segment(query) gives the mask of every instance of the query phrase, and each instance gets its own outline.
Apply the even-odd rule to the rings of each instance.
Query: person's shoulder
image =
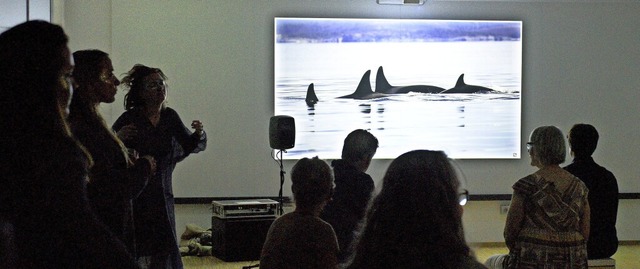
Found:
[[[530,174],[516,181],[511,187],[515,190],[514,191],[527,195],[532,193],[535,189],[540,180],[542,180],[540,177],[534,174]]]
[[[170,107],[165,107],[162,111],[163,114],[174,116],[178,116],[178,114],[176,110]]]
[[[615,176],[612,172],[605,167],[601,165],[597,164],[598,167],[603,175],[606,175],[606,178],[609,179],[613,179],[613,181],[616,181]]]
[[[535,174],[530,174],[517,180],[514,184],[514,186],[519,185],[532,185],[541,180],[543,179]]]

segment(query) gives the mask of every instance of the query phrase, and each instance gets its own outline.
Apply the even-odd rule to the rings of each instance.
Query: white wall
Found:
[[[522,141],[526,141],[529,131],[540,125],[555,125],[567,130],[575,122],[590,122],[600,130],[602,138],[594,158],[617,175],[622,192],[640,192],[640,168],[637,164],[640,149],[631,141],[640,130],[637,100],[640,100],[639,55],[637,51],[640,1],[429,1],[423,6],[379,6],[372,0],[214,0],[208,1],[186,0],[91,1],[79,0],[54,0],[54,22],[62,24],[70,37],[70,50],[98,48],[111,54],[117,75],[139,62],[160,67],[170,76],[170,106],[176,108],[185,122],[197,118],[203,120],[210,139],[208,151],[190,157],[179,165],[174,175],[176,197],[200,197],[277,196],[279,166],[271,158],[267,137],[268,119],[273,113],[273,16],[353,17],[522,20],[524,27]],[[459,162],[467,177],[467,188],[474,194],[509,194],[511,184],[533,170],[524,157],[520,160],[464,160]],[[504,216],[499,215],[500,201],[479,201],[470,203],[465,209],[465,225],[470,242],[501,242]],[[639,240],[632,221],[638,218],[639,200],[621,200],[618,228],[622,240]],[[196,222],[206,226],[210,221],[208,205],[177,205],[179,235],[187,222]],[[119,93],[114,104],[102,107],[108,122],[112,122],[122,111],[123,94]],[[377,180],[381,179],[389,160],[376,160],[368,172]],[[285,162],[285,170],[289,171],[294,162]],[[290,194],[288,179],[284,195]]]

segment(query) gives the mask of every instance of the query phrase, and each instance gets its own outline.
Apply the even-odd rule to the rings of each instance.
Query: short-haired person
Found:
[[[0,240],[4,245],[0,252],[0,268],[138,268],[122,243],[96,217],[92,211],[85,193],[88,170],[92,162],[91,157],[72,136],[65,119],[73,88],[72,72],[74,67],[67,44],[68,38],[61,27],[44,21],[30,21],[20,24],[0,34],[0,160],[0,225],[3,229]]]
[[[320,213],[325,205],[329,201],[333,187],[333,179],[330,167],[322,160],[315,157],[311,159],[305,158],[298,161],[294,166],[291,173],[292,191],[295,203],[295,210],[278,218],[271,225],[261,252],[260,269],[303,269],[307,268],[322,269],[336,269],[338,264],[337,258],[338,246],[336,237],[331,225],[319,218]]]
[[[592,156],[597,146],[599,135],[595,127],[588,124],[575,124],[570,131],[568,137],[571,153],[574,158],[571,164],[563,168],[582,180],[589,190],[589,194],[588,199],[591,213],[590,222],[590,234],[587,243],[587,253],[589,259],[596,259],[609,258],[617,251],[618,245],[618,241],[616,229],[616,223],[618,208],[618,197],[619,191],[617,181],[614,175],[609,171],[595,162]]]
[[[335,232],[339,242],[340,250],[338,257],[341,263],[350,255],[350,246],[360,223],[365,215],[366,208],[375,187],[373,179],[366,172],[378,147],[378,141],[376,137],[366,130],[361,129],[357,129],[348,134],[344,141],[342,153],[342,159],[332,161],[331,164],[333,168],[335,181],[335,187],[332,199],[326,206],[321,214],[321,218],[331,224]]]
[[[490,257],[485,264],[495,268],[559,268],[574,269],[587,268],[587,256],[586,241],[589,237],[589,226],[590,210],[587,198],[588,190],[584,183],[575,176],[559,166],[565,161],[566,151],[565,140],[561,130],[554,126],[542,126],[535,129],[531,134],[527,147],[531,160],[531,165],[539,168],[536,172],[518,180],[513,186],[513,193],[504,231],[505,241],[510,253],[502,260],[495,256]]]
[[[459,191],[459,182],[446,154],[441,151],[417,150],[402,154],[391,163],[384,177],[381,190],[372,200],[367,212],[362,230],[354,243],[354,255],[347,261],[345,269],[386,269],[390,268],[429,269],[480,269],[485,267],[476,261],[465,241],[463,232],[461,198],[467,197],[465,192]]]

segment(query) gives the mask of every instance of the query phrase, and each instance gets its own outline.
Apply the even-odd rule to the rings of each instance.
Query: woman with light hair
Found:
[[[582,181],[559,166],[565,161],[566,149],[564,137],[561,131],[555,126],[543,126],[537,128],[533,131],[527,144],[527,149],[531,158],[531,165],[539,168],[536,172],[517,181],[513,186],[514,190],[504,232],[505,239],[509,252],[509,256],[501,255],[492,256],[487,260],[486,265],[492,268],[561,268],[572,269],[587,268],[587,255],[586,242],[589,235],[590,208],[587,199],[588,190]]]

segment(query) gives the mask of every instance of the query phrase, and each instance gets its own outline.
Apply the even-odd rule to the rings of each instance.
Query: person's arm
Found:
[[[119,116],[113,124],[112,126],[112,130],[117,133],[122,127],[129,124],[130,123],[130,119],[126,115],[127,112],[126,111],[124,115],[123,113],[120,117]]]
[[[604,221],[614,227],[616,223],[619,203],[619,198],[618,200],[619,193],[619,189],[616,177],[611,172],[607,172],[607,177],[605,182],[607,182],[606,191],[606,198],[607,196],[606,210],[603,210]]]
[[[590,231],[590,205],[589,205],[587,197],[585,195],[584,201],[582,214],[580,218],[580,232],[583,236],[585,240],[585,241],[589,239]]]
[[[327,266],[323,268],[332,269],[337,269],[339,264],[337,256],[339,251],[338,241],[335,233],[330,225],[326,225],[323,234],[325,236],[321,237],[326,241],[319,245],[323,247],[319,251],[319,253],[322,264]]]
[[[206,133],[203,130],[200,134],[191,132],[184,124],[178,114],[173,109],[167,108],[167,116],[168,116],[172,126],[171,130],[172,134],[176,139],[181,148],[181,152],[177,151],[175,152],[180,152],[179,156],[173,156],[178,161],[179,161],[185,158],[192,153],[197,153],[206,149],[207,141]]]
[[[128,167],[127,172],[127,187],[130,199],[136,199],[144,189],[147,186],[148,182],[155,172],[156,168],[155,158],[147,155],[136,160],[132,166]]]
[[[510,250],[514,247],[525,217],[524,212],[524,197],[517,192],[514,191],[509,209],[507,216],[504,233],[505,241],[506,245]]]

